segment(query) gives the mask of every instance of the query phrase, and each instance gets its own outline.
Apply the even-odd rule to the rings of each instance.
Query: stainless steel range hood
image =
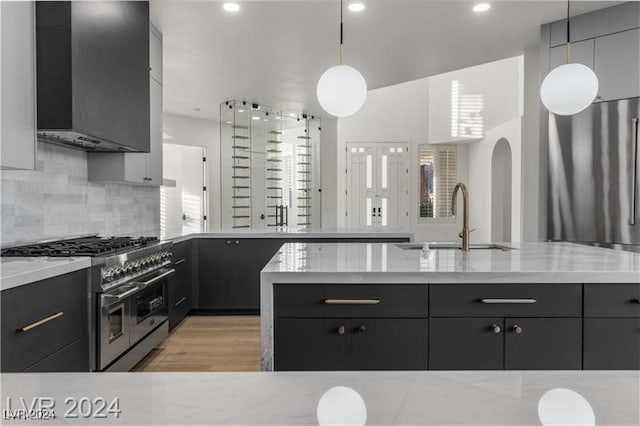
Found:
[[[89,151],[150,152],[149,70],[149,3],[141,1],[94,2],[49,1],[36,3],[38,138],[43,141]]]

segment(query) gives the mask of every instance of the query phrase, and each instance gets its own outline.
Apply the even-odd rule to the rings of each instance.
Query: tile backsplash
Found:
[[[39,142],[37,171],[2,170],[0,188],[1,214],[1,228],[0,241],[2,245],[56,238],[63,238],[87,234],[97,234],[102,236],[123,235],[153,235],[160,227],[160,192],[158,188],[118,183],[100,183],[88,182],[87,159],[86,152]]]

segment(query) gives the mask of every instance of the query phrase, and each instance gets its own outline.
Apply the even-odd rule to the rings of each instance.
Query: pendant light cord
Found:
[[[342,65],[343,63],[343,0],[341,0],[340,3],[340,37],[339,58],[339,64]]]
[[[567,42],[566,46],[567,50],[567,64],[569,64],[571,60],[570,47],[570,0],[568,0],[567,3],[567,33],[566,31]]]

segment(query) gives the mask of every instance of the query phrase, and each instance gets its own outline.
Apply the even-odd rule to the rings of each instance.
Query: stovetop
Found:
[[[100,257],[104,257],[127,252],[136,249],[148,246],[158,242],[158,237],[102,237],[93,236],[87,237],[77,238],[33,244],[2,249],[1,254],[2,257],[36,257],[40,256],[61,257],[81,256]]]

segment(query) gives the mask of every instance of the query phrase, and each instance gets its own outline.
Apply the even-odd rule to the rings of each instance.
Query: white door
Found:
[[[164,159],[163,164],[163,175],[166,181],[161,190],[161,231],[168,233],[179,232],[201,232],[207,229],[206,219],[207,213],[206,168],[205,163],[206,153],[204,147],[198,147],[164,143],[163,148]]]
[[[406,227],[408,215],[408,143],[348,143],[346,150],[347,177],[346,208],[347,227],[354,228],[390,229]]]

